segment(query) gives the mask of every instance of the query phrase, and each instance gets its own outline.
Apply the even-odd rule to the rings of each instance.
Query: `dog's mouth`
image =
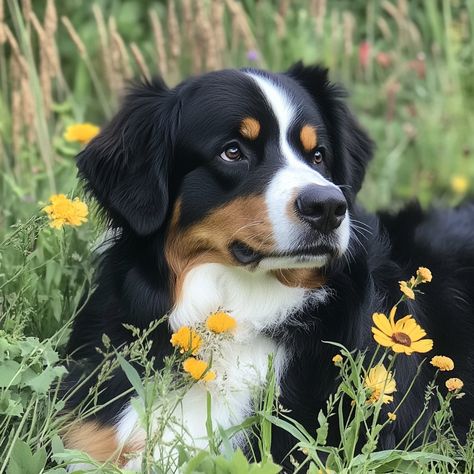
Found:
[[[304,246],[298,247],[297,249],[285,252],[265,253],[256,250],[241,241],[235,241],[230,246],[230,251],[237,262],[241,265],[249,266],[254,268],[258,266],[269,269],[282,268],[301,268],[322,267],[331,259],[337,255],[337,249],[331,246],[323,244],[322,245]]]

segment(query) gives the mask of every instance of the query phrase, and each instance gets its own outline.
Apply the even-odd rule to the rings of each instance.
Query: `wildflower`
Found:
[[[183,363],[183,367],[184,371],[188,373],[196,380],[203,380],[207,382],[214,380],[216,377],[215,371],[208,370],[209,366],[205,361],[200,360],[193,357],[188,357]]]
[[[260,55],[258,51],[254,49],[250,49],[252,50],[247,51],[247,57],[248,61],[252,62],[256,62],[260,59]]]
[[[414,352],[424,353],[430,351],[434,345],[432,339],[423,339],[426,333],[417,323],[410,314],[395,322],[394,318],[398,306],[394,306],[390,312],[389,319],[383,313],[374,313],[372,317],[375,327],[372,327],[373,336],[377,343],[384,347],[390,347],[395,353],[403,353],[410,355]]]
[[[180,347],[180,353],[191,351],[192,354],[195,355],[199,349],[202,344],[202,339],[194,330],[187,326],[182,326],[178,331],[173,334],[170,341],[173,347]]]
[[[433,357],[430,362],[433,366],[437,368],[441,371],[450,371],[454,369],[454,363],[452,359],[446,356],[439,356],[439,355]]]
[[[236,320],[231,316],[227,313],[222,311],[217,311],[209,316],[206,321],[206,328],[215,333],[222,333],[230,331],[236,327]]]
[[[468,189],[469,185],[469,183],[466,177],[460,175],[456,175],[451,178],[451,188],[455,194],[461,195],[465,194]]]
[[[63,136],[66,141],[71,142],[78,142],[82,144],[86,144],[99,133],[100,129],[99,127],[90,123],[77,123],[67,127],[65,132]]]
[[[367,68],[369,63],[372,51],[372,47],[371,43],[367,41],[364,41],[360,43],[359,48],[359,62],[363,69]]]
[[[336,354],[332,359],[332,362],[335,364],[333,365],[338,365],[342,362],[343,358],[340,354]]]
[[[449,378],[445,383],[445,384],[449,392],[457,391],[462,389],[464,384],[461,379],[457,378]]]
[[[421,283],[428,283],[432,281],[432,274],[430,270],[428,268],[424,267],[419,267],[417,271],[417,280]]]
[[[389,412],[387,414],[389,420],[391,421],[395,421],[397,417],[397,415],[395,413]]]
[[[412,288],[412,282],[411,280],[408,282],[404,281],[400,281],[399,283],[400,287],[400,291],[408,298],[414,300],[415,296],[414,292]]]
[[[74,200],[69,199],[65,194],[58,194],[56,195],[52,195],[49,200],[50,205],[44,207],[43,210],[48,216],[50,220],[50,226],[53,228],[60,229],[65,225],[78,226],[87,221],[88,209],[87,205],[76,197]]]
[[[393,394],[396,390],[396,382],[392,375],[392,373],[387,371],[384,365],[380,364],[370,369],[364,381],[365,387],[371,391],[368,403],[374,403],[381,399],[383,403],[387,404],[393,401]]]

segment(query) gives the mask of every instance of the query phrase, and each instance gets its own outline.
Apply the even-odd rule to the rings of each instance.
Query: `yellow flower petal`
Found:
[[[209,316],[206,321],[206,328],[215,333],[221,333],[228,332],[234,329],[237,324],[235,319],[227,313],[222,311],[217,311]]]
[[[372,330],[373,336],[377,343],[384,347],[391,347],[394,345],[394,341],[388,336],[379,330],[379,329],[372,327]]]
[[[454,369],[454,362],[450,357],[438,355],[436,356],[435,356],[431,359],[430,364],[437,368],[441,371],[450,371]]]
[[[392,331],[392,327],[388,318],[382,313],[374,313],[372,317],[374,324],[384,333],[388,335],[390,335]]]
[[[433,340],[429,339],[421,339],[423,340],[416,341],[412,343],[411,347],[413,352],[425,353],[431,351],[433,347]]]
[[[67,127],[65,132],[63,136],[66,141],[71,142],[78,142],[82,144],[86,144],[100,132],[100,128],[97,126],[90,123],[77,123]]]
[[[445,383],[445,384],[449,391],[455,391],[459,390],[463,388],[464,384],[461,379],[457,378],[449,378]]]

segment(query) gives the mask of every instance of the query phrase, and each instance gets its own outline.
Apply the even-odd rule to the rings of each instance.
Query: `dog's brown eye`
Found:
[[[320,148],[317,148],[314,152],[312,159],[312,163],[315,164],[319,164],[323,161],[324,157],[324,150]]]
[[[225,161],[237,161],[241,159],[242,158],[242,154],[240,148],[236,145],[229,145],[220,155],[220,157]]]

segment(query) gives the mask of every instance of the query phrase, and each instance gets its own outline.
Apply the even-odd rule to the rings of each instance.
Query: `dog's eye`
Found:
[[[235,161],[239,161],[242,157],[242,153],[240,149],[237,145],[233,144],[228,146],[227,146],[225,150],[220,154],[220,158],[221,158],[225,161],[231,162]]]
[[[325,152],[324,148],[320,147],[318,147],[314,152],[311,160],[313,164],[319,164],[323,161],[325,154]]]

